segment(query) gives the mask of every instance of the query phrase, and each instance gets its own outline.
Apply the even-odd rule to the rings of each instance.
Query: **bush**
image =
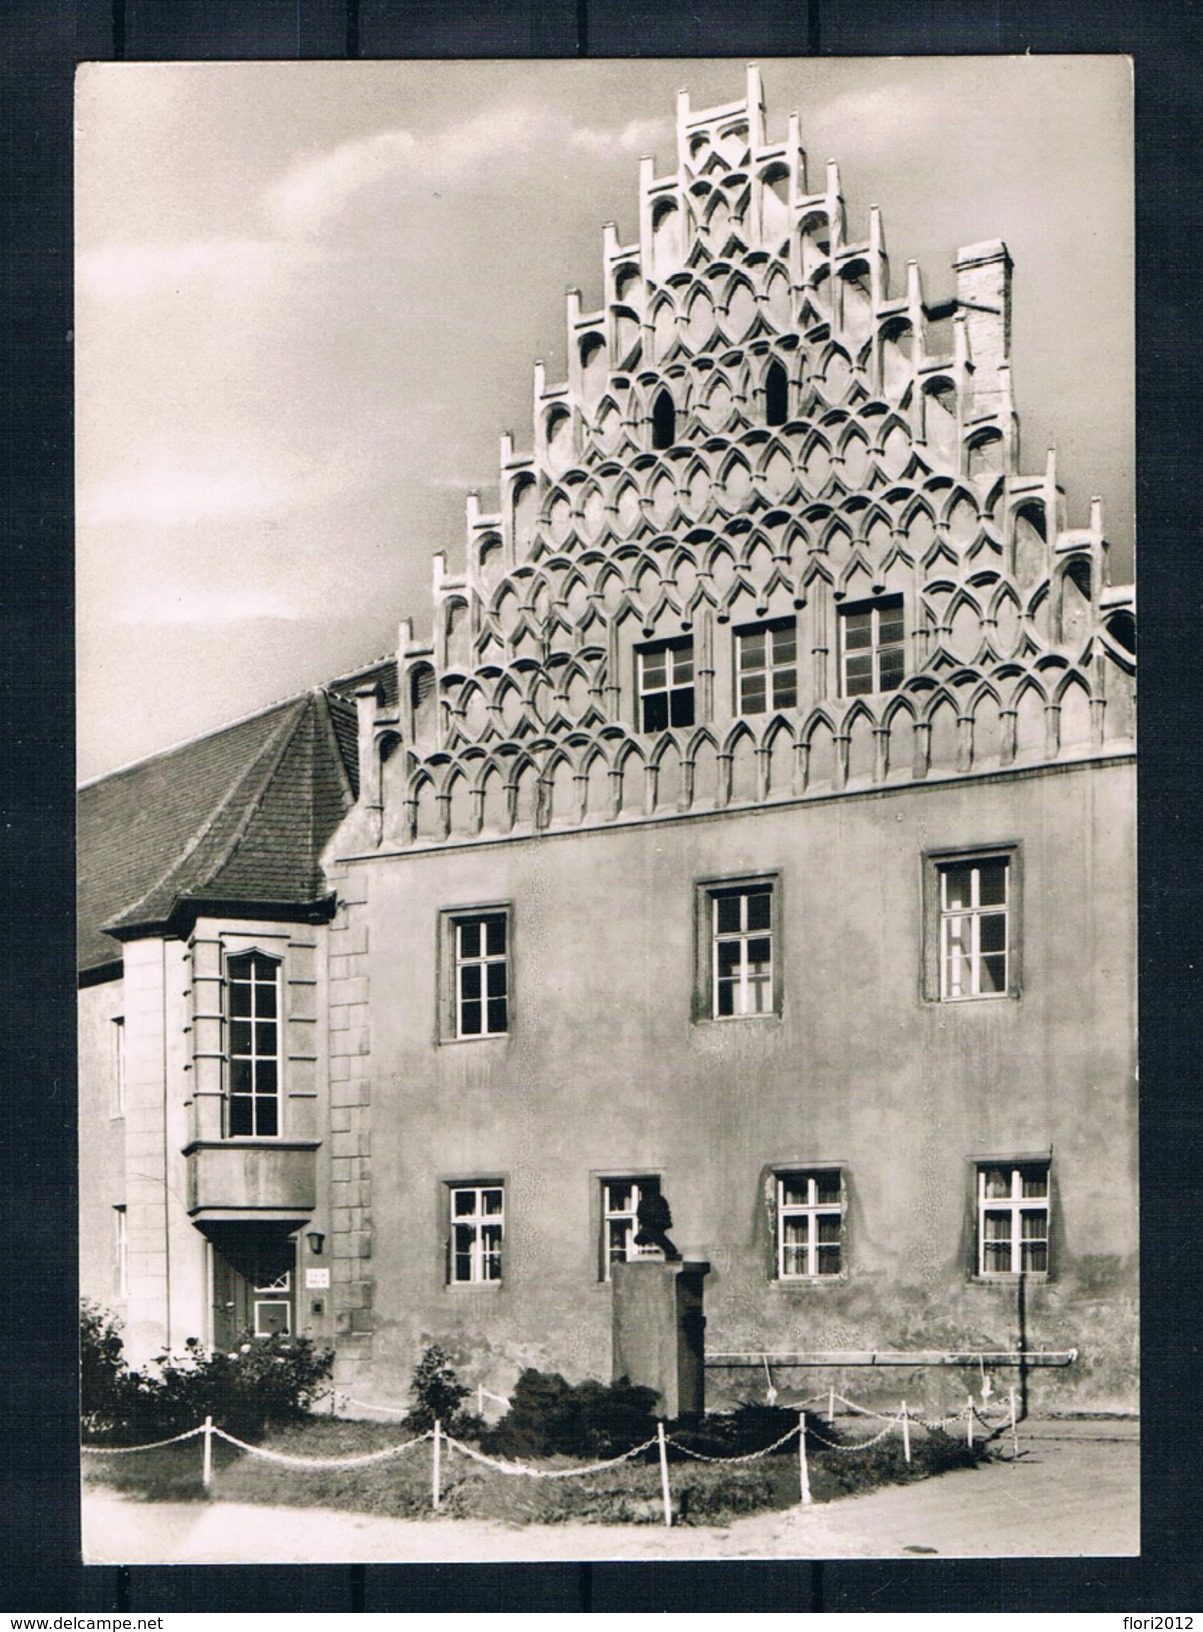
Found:
[[[521,1373],[513,1392],[508,1413],[482,1440],[488,1452],[513,1459],[562,1455],[590,1458],[617,1456],[656,1435],[656,1423],[652,1413],[657,1397],[655,1390],[622,1382],[609,1386],[591,1380],[572,1386],[561,1375],[544,1373],[528,1368]]]
[[[135,1444],[194,1429],[209,1415],[217,1425],[242,1438],[261,1434],[266,1427],[305,1419],[315,1404],[332,1369],[333,1353],[317,1350],[311,1338],[276,1335],[261,1339],[244,1333],[231,1352],[207,1352],[195,1337],[187,1341],[182,1355],[159,1355],[150,1369],[131,1370],[124,1359],[118,1325],[108,1312],[86,1302],[81,1309],[81,1407],[86,1431]]]
[[[749,1402],[728,1413],[682,1419],[671,1426],[672,1437],[681,1444],[704,1455],[728,1458],[749,1455],[775,1445],[798,1426],[799,1412],[795,1409]],[[796,1437],[781,1446],[776,1454],[799,1455]],[[815,1421],[810,1413],[805,1413],[808,1437]]]
[[[440,1344],[431,1344],[424,1351],[414,1371],[410,1386],[410,1393],[414,1403],[408,1414],[407,1423],[418,1434],[432,1429],[436,1419],[451,1432],[464,1400],[472,1390],[460,1381],[451,1363],[450,1355]]]

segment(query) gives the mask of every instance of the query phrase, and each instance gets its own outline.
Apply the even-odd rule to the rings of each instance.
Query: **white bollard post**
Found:
[[[436,1419],[434,1424],[433,1439],[432,1482],[432,1505],[434,1510],[439,1510],[441,1498],[441,1423]]]
[[[204,1427],[203,1442],[203,1457],[202,1480],[203,1488],[208,1491],[211,1486],[212,1476],[212,1421],[211,1416],[206,1416]]]
[[[658,1420],[658,1435],[664,1520],[666,1527],[672,1527],[672,1517],[666,1443],[663,1420]]]
[[[902,1403],[901,1415],[903,1438],[903,1443],[905,1462],[909,1465],[911,1461],[911,1452],[908,1409],[905,1399]]]
[[[1013,1455],[1018,1458],[1019,1453],[1017,1431],[1016,1398],[1015,1391],[1012,1387],[1010,1391],[1010,1425],[1013,1443]]]
[[[809,1479],[806,1446],[806,1425],[805,1412],[801,1411],[799,1415],[799,1469],[801,1500],[803,1506],[812,1505],[812,1496]]]
[[[829,1390],[829,1407],[828,1420],[833,1423],[835,1415],[835,1394],[834,1387],[832,1384]]]
[[[967,1433],[967,1446],[972,1449],[973,1443],[973,1424],[974,1410],[972,1396],[970,1396],[967,1401],[966,1413]]]

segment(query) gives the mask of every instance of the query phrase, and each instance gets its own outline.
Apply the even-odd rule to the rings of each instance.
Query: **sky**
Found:
[[[533,360],[546,360],[549,384],[565,375],[565,288],[581,287],[586,311],[600,301],[601,223],[615,220],[623,244],[637,238],[638,157],[654,153],[660,175],[675,165],[674,94],[688,85],[695,109],[743,98],[743,60],[103,64],[80,68],[76,96],[76,415],[78,776],[87,780],[394,652],[403,616],[428,632],[432,553],[463,565],[465,494],[494,502],[501,431],[530,447]],[[957,247],[1001,236],[1014,258],[1012,353],[1023,472],[1036,475],[1054,443],[1073,525],[1086,525],[1090,495],[1103,495],[1115,582],[1131,578],[1133,538],[1133,210],[1130,64],[1118,57],[784,59],[761,63],[771,139],[796,110],[814,192],[828,157],[839,160],[851,242],[867,235],[867,207],[881,206],[893,294],[903,292],[907,258],[919,258],[929,303],[950,295]]]

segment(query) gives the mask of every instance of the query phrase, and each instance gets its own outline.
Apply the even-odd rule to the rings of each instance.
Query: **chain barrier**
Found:
[[[127,1447],[104,1447],[85,1445],[80,1446],[81,1454],[116,1455],[147,1451],[187,1440],[205,1432],[204,1424],[165,1440]]]
[[[355,1406],[368,1410],[382,1412],[404,1418],[410,1415],[410,1408],[397,1407],[371,1402],[364,1402],[349,1396],[343,1396],[343,1404]]]
[[[710,1463],[747,1463],[768,1455],[796,1437],[800,1431],[800,1425],[796,1425],[773,1444],[754,1452],[736,1456],[712,1456],[692,1449],[669,1437],[666,1442],[688,1457],[700,1461]]]
[[[365,1465],[382,1461],[405,1454],[423,1442],[432,1438],[430,1429],[413,1440],[377,1452],[355,1457],[331,1458],[315,1458],[294,1456],[266,1450],[243,1441],[215,1426],[210,1431],[214,1437],[218,1437],[254,1456],[277,1463],[315,1468],[341,1468]],[[202,1428],[193,1432],[204,1432]]]
[[[877,1434],[869,1439],[848,1445],[841,1445],[827,1439],[815,1430],[811,1429],[811,1436],[828,1449],[834,1452],[845,1454],[867,1449],[879,1443],[886,1438],[893,1428],[901,1425],[901,1416],[888,1419],[885,1427]]]
[[[444,1433],[443,1440],[469,1459],[508,1475],[525,1476],[544,1479],[559,1479],[583,1476],[622,1464],[658,1444],[658,1438],[653,1438],[615,1458],[580,1468],[549,1470],[534,1469],[522,1464],[506,1462],[491,1458]]]

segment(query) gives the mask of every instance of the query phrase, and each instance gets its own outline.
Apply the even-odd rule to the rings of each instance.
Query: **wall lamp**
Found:
[[[323,1232],[316,1230],[307,1232],[306,1238],[313,1257],[322,1255],[325,1236]]]

